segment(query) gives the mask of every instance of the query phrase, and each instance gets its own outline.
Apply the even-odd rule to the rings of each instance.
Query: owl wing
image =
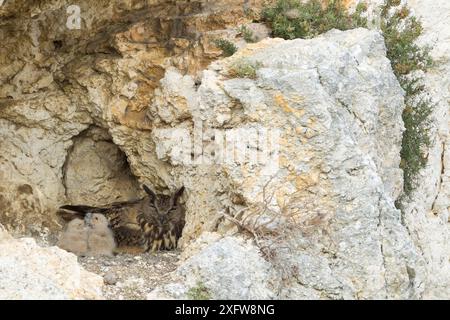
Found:
[[[98,207],[83,205],[65,205],[60,207],[57,213],[59,215],[65,220],[72,220],[75,218],[79,218],[83,219],[87,213],[98,213],[107,215],[108,213],[116,211],[119,209],[124,208],[128,206],[132,206],[143,200],[141,199],[134,200],[121,202],[116,202],[109,205],[102,206]]]
[[[131,202],[133,203],[127,202],[126,204],[118,203],[111,205],[107,212],[104,213],[108,220],[117,242],[119,246],[135,246],[140,247],[144,245],[144,237],[138,218],[140,211],[139,206],[140,202]]]
[[[119,247],[143,247],[145,243],[142,232],[139,226],[130,224],[128,225],[117,225],[114,227],[112,229],[115,239]]]

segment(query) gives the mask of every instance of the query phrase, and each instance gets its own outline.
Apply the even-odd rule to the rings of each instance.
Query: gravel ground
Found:
[[[146,299],[147,294],[156,287],[170,282],[171,279],[169,274],[176,269],[179,256],[179,251],[171,251],[169,252],[148,253],[139,255],[119,254],[113,257],[80,257],[79,262],[86,270],[103,276],[105,283],[103,291],[104,297],[109,300],[139,300]]]

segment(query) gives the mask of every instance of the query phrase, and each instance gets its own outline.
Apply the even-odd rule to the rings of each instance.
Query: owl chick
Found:
[[[63,231],[57,244],[60,248],[73,253],[79,256],[87,255],[88,247],[88,241],[87,243],[88,235],[88,228],[86,225],[84,220],[80,219],[74,219],[68,223],[64,231]]]
[[[84,220],[76,218],[68,223],[57,244],[60,248],[73,253],[79,256],[98,256],[103,255],[112,256],[116,246],[113,233],[108,226],[108,220],[102,214],[87,214]]]
[[[88,249],[87,255],[92,256],[96,256],[103,255],[112,256],[116,248],[116,245],[113,232],[109,229],[109,223],[107,219],[104,215],[100,214],[93,214],[89,221],[87,223],[89,226],[87,236],[87,251]]]

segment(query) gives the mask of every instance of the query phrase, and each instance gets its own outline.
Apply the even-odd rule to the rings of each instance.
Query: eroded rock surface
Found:
[[[216,176],[213,181],[224,180],[221,187],[229,192],[228,199],[233,199],[231,192],[238,193],[240,202],[248,206],[262,204],[281,215],[287,211],[297,227],[296,233],[283,240],[295,253],[278,248],[279,262],[291,269],[298,282],[292,282],[292,292],[309,291],[322,298],[418,298],[423,291],[426,273],[420,251],[414,244],[394,204],[402,189],[402,174],[399,168],[399,154],[403,129],[401,118],[403,107],[403,93],[386,58],[383,38],[378,32],[361,29],[346,32],[332,31],[313,40],[267,40],[247,47],[231,58],[214,64],[204,73],[200,87],[175,93],[197,103],[190,105],[194,117],[204,119],[204,127],[247,128],[253,125],[280,129],[279,168],[274,174],[248,164],[215,166]],[[216,206],[214,210],[199,210],[198,196],[188,198],[188,208],[192,218],[186,226],[185,238],[195,234],[197,226],[195,221],[207,221],[211,219],[207,212],[229,212],[236,215],[241,205],[224,201],[220,204],[212,202],[213,194],[204,205]],[[227,69],[242,57],[261,62],[262,66],[257,72],[257,79],[229,79]],[[207,183],[188,183],[204,178],[196,171],[183,181],[194,194],[206,197],[212,191],[200,189]],[[180,161],[169,140],[157,143],[167,152],[159,155],[176,163]],[[205,223],[202,230],[210,231],[211,226]],[[252,142],[241,138],[252,148]],[[274,197],[264,198],[264,192]],[[218,229],[226,228],[222,222]]]
[[[450,29],[443,27],[450,22],[450,3],[444,0],[436,1],[425,1],[407,0],[414,14],[420,18],[424,27],[424,32],[419,44],[433,47],[431,54],[436,63],[435,67],[425,75],[425,84],[430,93],[434,103],[432,119],[432,146],[427,154],[428,160],[428,165],[421,173],[419,186],[405,206],[405,220],[408,226],[409,232],[427,261],[427,271],[430,282],[425,291],[423,297],[429,299],[447,299],[450,295],[450,180],[450,136],[449,132],[450,116]]]
[[[135,180],[153,185],[156,189],[167,190],[168,167],[153,155],[154,144],[151,138],[152,120],[147,117],[147,108],[160,81],[168,67],[175,66],[183,72],[193,74],[203,69],[222,53],[210,41],[219,37],[237,37],[237,32],[229,34],[229,29],[251,21],[244,13],[250,6],[258,9],[261,1],[174,1],[170,0],[150,1],[81,1],[77,3],[79,9],[68,8],[74,4],[70,1],[5,2],[0,8],[0,39],[2,43],[0,50],[0,143],[0,218],[8,229],[19,234],[28,233],[51,232],[61,228],[54,209],[63,203],[83,200],[92,203],[104,203],[119,196],[123,198],[136,196]],[[130,163],[146,158],[148,168],[139,171],[133,166],[125,165],[125,155]],[[73,15],[78,12],[80,19],[79,25]],[[127,147],[123,144],[140,145]]]
[[[78,264],[76,256],[56,247],[43,248],[37,245],[34,239],[29,238],[15,239],[8,235],[0,224],[0,299],[13,299],[17,300],[28,299],[35,300],[58,299],[102,299],[102,292],[103,278],[85,270]]]

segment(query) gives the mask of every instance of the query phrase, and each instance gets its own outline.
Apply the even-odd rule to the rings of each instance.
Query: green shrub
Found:
[[[423,31],[422,25],[415,17],[411,16],[408,7],[401,5],[401,0],[386,0],[381,7],[381,30],[385,39],[387,55],[391,62],[394,73],[405,91],[405,102],[406,106],[403,115],[403,119],[406,130],[403,136],[401,155],[401,167],[404,171],[404,189],[406,196],[417,187],[417,177],[420,170],[426,166],[427,162],[424,151],[428,149],[431,143],[429,132],[430,128],[430,117],[433,107],[431,99],[427,96],[425,88],[421,83],[423,79],[411,75],[416,71],[426,72],[433,64],[430,54],[430,48],[417,46],[416,41]],[[358,27],[367,27],[367,19],[363,14],[367,9],[366,3],[360,3],[353,14],[349,14],[340,0],[330,0],[328,5],[323,7],[320,0],[312,0],[306,3],[302,3],[297,0],[278,0],[275,5],[264,9],[262,13],[263,19],[272,29],[273,36],[289,39],[300,38],[311,38],[334,28],[342,30],[346,30]]]
[[[403,113],[403,119],[406,130],[403,136],[401,155],[402,160],[401,167],[404,172],[404,191],[407,196],[416,188],[418,172],[425,167],[428,162],[423,152],[428,149],[431,143],[429,132],[430,128],[430,117],[433,107],[433,103],[426,93],[425,87],[419,83],[423,81],[422,77],[411,75],[416,71],[426,72],[433,64],[430,54],[430,47],[419,47],[415,42],[423,31],[421,23],[414,17],[410,15],[410,10],[405,6],[398,7],[402,3],[398,0],[386,0],[381,9],[381,29],[385,38],[387,50],[387,55],[391,62],[393,70],[405,92],[405,109]]]
[[[232,56],[237,50],[237,48],[231,41],[224,39],[215,39],[214,42],[215,46],[222,50],[223,51],[223,55],[226,57]]]
[[[417,70],[426,71],[432,64],[432,60],[429,54],[431,48],[420,48],[415,42],[422,33],[423,29],[421,23],[414,17],[410,16],[410,10],[405,6],[397,9],[393,14],[389,15],[389,10],[397,0],[388,0],[382,7],[382,18],[381,26],[388,51],[388,58],[391,60],[394,71],[398,77],[405,75]]]
[[[198,282],[196,287],[195,287],[190,288],[187,294],[188,299],[193,300],[209,300],[211,299],[211,295],[209,291],[202,282]]]
[[[273,36],[286,39],[305,38],[311,38],[328,31],[334,28],[344,30],[367,26],[367,19],[362,16],[362,13],[368,9],[365,3],[360,3],[357,7],[356,11],[353,15],[348,13],[341,0],[330,1],[327,6],[322,6],[321,0],[312,0],[304,4],[298,0],[278,0],[274,6],[265,8],[262,13],[263,20],[272,28]]]
[[[239,31],[242,35],[244,39],[247,43],[253,43],[257,42],[257,40],[252,30],[247,27],[248,26],[242,25],[239,29]]]
[[[228,71],[229,76],[235,78],[246,78],[255,79],[257,74],[257,70],[263,66],[260,62],[255,62],[250,60],[246,58],[241,58],[232,63]]]

